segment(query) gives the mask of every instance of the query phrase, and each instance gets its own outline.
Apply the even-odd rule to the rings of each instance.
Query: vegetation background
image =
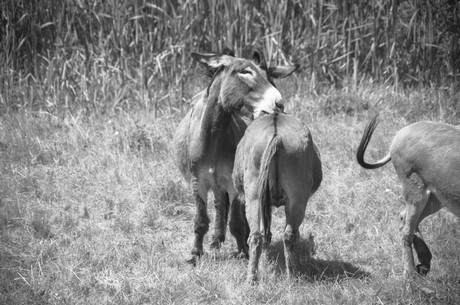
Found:
[[[378,111],[382,118],[367,158],[379,158],[386,150],[398,129],[412,122],[429,119],[459,125],[460,3],[452,0],[368,0],[264,1],[110,0],[0,0],[0,304],[160,304],[181,303],[254,304],[267,303],[306,304],[460,304],[460,221],[444,210],[424,221],[421,228],[434,256],[431,274],[408,285],[403,278],[397,214],[403,208],[399,183],[391,166],[375,171],[365,171],[356,164],[353,156],[367,120]],[[194,210],[191,192],[173,164],[171,141],[175,128],[189,107],[190,98],[205,85],[189,52],[219,50],[226,46],[235,49],[238,55],[247,44],[260,47],[271,64],[299,63],[302,71],[277,83],[286,101],[286,110],[302,118],[312,131],[322,154],[325,181],[309,203],[301,234],[314,234],[317,253],[309,257],[306,251],[301,277],[295,281],[285,278],[280,232],[283,226],[283,210],[275,211],[273,242],[264,259],[260,286],[248,287],[244,283],[246,262],[230,257],[235,245],[230,235],[221,252],[207,254],[195,269],[183,263],[191,248]]]

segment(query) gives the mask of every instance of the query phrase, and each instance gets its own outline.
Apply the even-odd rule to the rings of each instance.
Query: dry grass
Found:
[[[184,263],[191,249],[194,208],[190,191],[174,166],[171,151],[171,137],[182,115],[167,116],[152,119],[153,113],[137,112],[88,116],[68,114],[60,117],[38,112],[21,112],[2,117],[0,124],[0,304],[11,304],[307,304],[458,304],[460,300],[460,237],[460,222],[445,210],[424,221],[422,230],[434,256],[432,271],[427,278],[418,279],[408,286],[402,277],[401,244],[398,231],[397,214],[402,208],[399,185],[391,165],[376,171],[362,170],[353,159],[365,122],[378,110],[382,113],[382,121],[370,146],[369,157],[376,158],[383,154],[397,130],[411,121],[422,119],[433,119],[458,123],[448,99],[437,91],[425,90],[403,94],[372,86],[363,86],[355,93],[333,92],[320,96],[304,94],[299,80],[279,84],[282,92],[288,97],[287,111],[295,113],[309,125],[323,156],[324,182],[309,203],[301,233],[305,237],[310,231],[315,237],[316,255],[304,257],[301,276],[293,281],[286,278],[280,240],[284,217],[282,209],[275,212],[273,222],[274,241],[263,259],[260,284],[252,288],[245,284],[246,261],[234,259],[230,254],[237,247],[230,235],[220,252],[208,252],[195,269]],[[429,103],[434,109],[424,111]],[[209,233],[204,244],[209,245]]]
[[[372,172],[362,170],[354,163],[354,152],[368,117],[380,110],[383,119],[369,151],[370,157],[380,157],[398,128],[424,118],[457,124],[460,111],[457,92],[458,52],[455,35],[444,29],[457,25],[458,5],[448,0],[393,2],[372,1],[358,4],[336,0],[311,1],[307,3],[273,0],[250,4],[239,0],[229,6],[227,1],[92,1],[27,1],[6,0],[3,6],[0,58],[0,304],[188,304],[203,303],[246,304],[275,303],[304,304],[389,304],[460,304],[459,271],[459,221],[444,211],[426,220],[422,229],[434,255],[433,270],[426,279],[417,279],[409,289],[402,278],[401,249],[395,216],[402,209],[399,186],[391,166]],[[226,45],[240,53],[245,45],[259,44],[271,63],[300,62],[306,71],[279,84],[288,101],[287,110],[300,116],[311,128],[322,155],[325,176],[321,188],[308,204],[302,235],[314,234],[317,254],[305,258],[300,279],[290,280],[285,277],[280,240],[284,212],[277,210],[274,217],[274,241],[263,261],[260,286],[248,287],[244,283],[246,262],[230,257],[235,245],[230,235],[221,252],[207,254],[195,269],[183,263],[191,250],[194,210],[191,193],[173,163],[170,139],[187,106],[184,101],[200,88],[189,54],[193,50],[217,50]],[[421,85],[431,81],[444,84],[444,89],[427,88],[404,92],[405,81]],[[371,83],[379,78],[386,87]]]

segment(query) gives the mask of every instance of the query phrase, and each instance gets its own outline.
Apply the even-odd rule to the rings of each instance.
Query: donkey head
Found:
[[[206,66],[207,74],[211,76],[211,80],[207,88],[207,92],[204,98],[206,107],[203,118],[200,135],[202,145],[198,155],[205,158],[217,159],[217,151],[223,141],[230,141],[236,151],[236,146],[241,138],[246,127],[252,120],[264,114],[282,112],[284,108],[280,92],[274,86],[271,77],[275,78],[284,77],[290,74],[298,68],[297,66],[267,68],[265,62],[258,52],[254,52],[251,59],[237,58],[230,51],[223,54],[210,53],[204,54],[192,53],[192,58]],[[233,134],[233,140],[226,139],[223,134],[229,127]],[[240,123],[231,124],[233,116],[233,123],[237,121]]]
[[[281,78],[287,76],[296,70],[299,66],[280,66],[267,68],[266,64],[259,52],[254,52],[251,59],[237,58],[227,54],[205,53],[207,54],[192,53],[192,58],[205,65],[208,71],[212,74],[212,78],[207,90],[208,100],[216,101],[226,113],[236,113],[253,119],[265,114],[283,111],[284,107],[280,93],[273,84],[272,78]]]

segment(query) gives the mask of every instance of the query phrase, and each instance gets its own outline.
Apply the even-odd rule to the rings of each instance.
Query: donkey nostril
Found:
[[[277,108],[279,108],[283,113],[284,111],[284,104],[280,101],[276,101],[275,104]]]

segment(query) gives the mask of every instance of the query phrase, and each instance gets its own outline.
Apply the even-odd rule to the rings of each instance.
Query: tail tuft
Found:
[[[375,163],[367,163],[364,158],[365,151],[376,128],[378,123],[377,119],[379,118],[377,113],[367,125],[365,129],[359,145],[357,150],[356,157],[358,164],[364,168],[369,169],[375,169],[380,167],[384,165],[389,162],[391,158],[389,153],[383,158]]]

